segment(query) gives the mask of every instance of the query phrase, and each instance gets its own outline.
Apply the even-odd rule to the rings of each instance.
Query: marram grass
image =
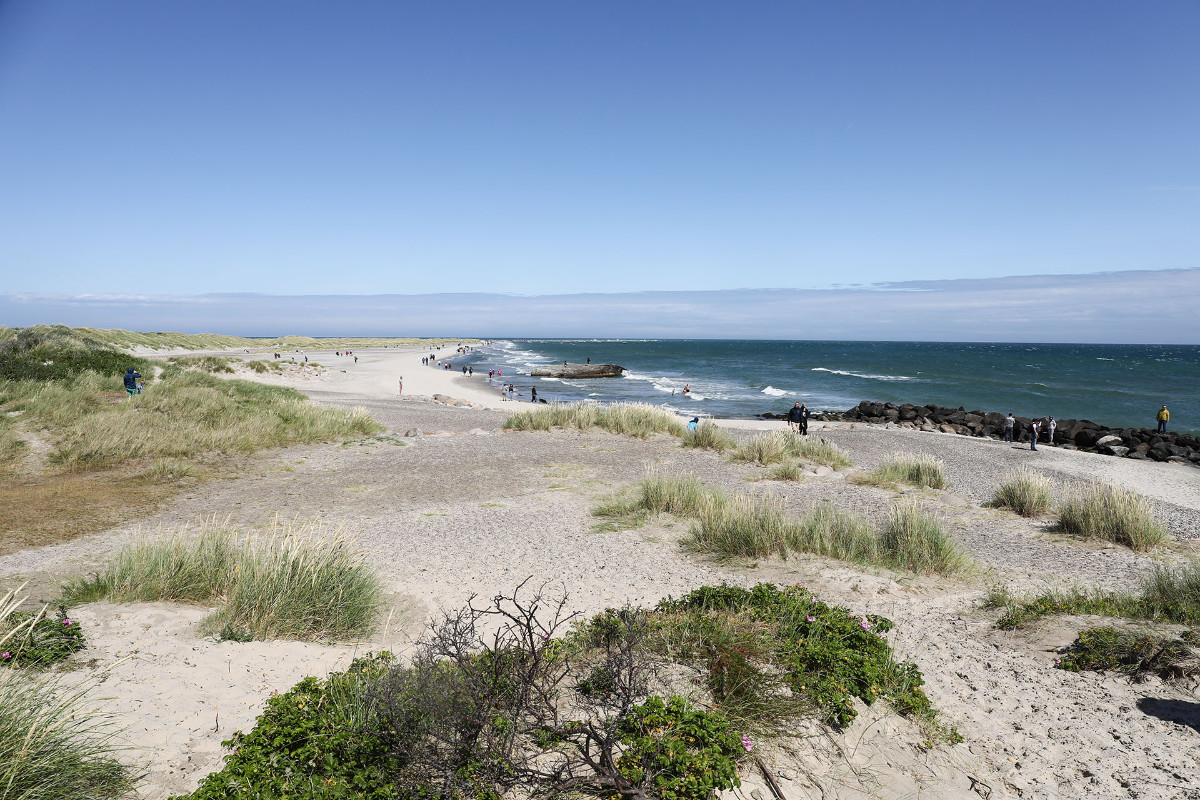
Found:
[[[1164,525],[1157,519],[1149,502],[1142,496],[1125,488],[1098,481],[1083,485],[1078,485],[1069,489],[1058,506],[1059,520],[1057,528],[1061,532],[1087,539],[1098,538],[1127,546],[1138,551],[1151,549],[1167,541],[1168,535]]]
[[[221,603],[201,624],[204,632],[257,639],[355,639],[371,632],[381,597],[380,583],[346,535],[316,524],[302,526],[275,523],[267,534],[256,537],[245,536],[225,524],[206,522],[197,533],[181,532],[136,540],[118,552],[105,570],[88,579],[79,579],[63,587],[68,602],[85,602],[106,599],[116,602],[165,600]]]
[[[794,459],[820,464],[836,469],[843,469],[851,465],[849,457],[834,444],[822,438],[808,437],[784,431],[772,431],[755,437],[735,449],[731,456],[731,460],[768,465],[784,462]]]
[[[907,453],[895,453],[883,461],[868,473],[856,474],[851,477],[854,482],[867,485],[886,486],[903,483],[922,488],[944,489],[947,483],[942,462],[932,456]]]
[[[665,477],[652,471],[641,483],[635,500],[609,504],[595,511],[596,515],[617,518],[634,525],[644,521],[643,514],[667,513],[693,521],[686,545],[694,550],[727,557],[763,557],[805,552],[857,563],[882,566],[922,573],[948,574],[962,570],[969,561],[936,520],[911,505],[897,507],[884,525],[878,528],[859,515],[837,509],[828,502],[819,503],[800,518],[789,517],[780,498],[770,495],[729,495],[706,488],[693,477]]]
[[[114,800],[132,795],[134,782],[133,772],[115,758],[117,736],[110,719],[95,712],[86,704],[85,687],[71,686],[61,673],[28,672],[23,669],[0,669],[0,798],[7,800]]]
[[[685,427],[676,416],[653,405],[644,403],[616,403],[604,405],[592,403],[552,403],[512,414],[504,425],[506,429],[524,431],[548,431],[557,427],[584,430],[595,427],[638,438],[646,438],[657,433],[663,433],[675,436],[684,436]]]
[[[991,503],[994,507],[1010,509],[1021,516],[1030,517],[1041,516],[1049,511],[1052,503],[1051,487],[1049,478],[1043,474],[1027,467],[1022,467],[1005,475],[995,493]]]
[[[706,449],[721,453],[736,447],[736,442],[730,435],[710,420],[705,420],[699,424],[695,430],[687,430],[683,435],[682,446],[687,448]]]

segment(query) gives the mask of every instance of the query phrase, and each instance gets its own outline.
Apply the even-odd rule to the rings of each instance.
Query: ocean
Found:
[[[498,367],[528,400],[528,386],[537,385],[539,397],[551,401],[645,401],[682,414],[722,418],[751,418],[765,412],[783,413],[795,402],[806,402],[811,410],[845,410],[864,400],[940,405],[1029,416],[1087,419],[1112,427],[1154,427],[1157,410],[1165,403],[1171,411],[1170,431],[1200,430],[1200,346],[730,340],[500,339],[453,361],[455,368],[470,363],[477,373]],[[618,363],[628,371],[622,378],[567,380],[528,377],[532,369],[564,362],[583,363],[589,358],[594,363]]]

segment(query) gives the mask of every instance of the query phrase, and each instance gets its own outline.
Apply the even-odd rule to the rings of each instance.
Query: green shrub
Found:
[[[884,635],[893,623],[879,615],[855,616],[842,607],[826,605],[801,586],[782,589],[772,584],[760,584],[749,590],[731,586],[703,587],[678,600],[667,599],[657,606],[658,645],[675,660],[698,663],[708,679],[718,709],[739,724],[756,724],[761,730],[787,730],[806,706],[815,707],[826,722],[839,727],[849,726],[857,714],[852,697],[869,704],[885,698],[902,714],[916,717],[932,725],[936,713],[922,689],[923,679],[915,665],[896,662]],[[738,711],[749,706],[753,715],[747,720]],[[941,732],[950,739],[958,736],[951,730]]]
[[[61,676],[53,674],[31,674],[23,670],[0,670],[0,797],[24,800],[115,800],[132,794],[134,781],[131,771],[114,758],[116,734],[107,718],[97,714],[86,704],[84,689],[68,687]]]
[[[665,800],[709,800],[719,791],[730,790],[740,785],[736,759],[743,754],[743,745],[723,717],[692,708],[683,698],[674,697],[665,702],[661,697],[651,697],[644,703],[634,707],[622,721],[618,734],[624,748],[616,764],[617,771],[633,786],[647,786],[651,796]]]
[[[683,435],[682,443],[682,447],[712,450],[721,453],[735,447],[736,443],[732,437],[713,422],[706,420],[699,424],[695,430],[687,430]]]
[[[1060,504],[1058,510],[1060,516],[1057,528],[1061,532],[1087,539],[1096,538],[1121,544],[1138,551],[1151,549],[1164,543],[1169,538],[1165,527],[1156,517],[1150,504],[1143,496],[1124,488],[1101,482],[1094,482],[1088,485],[1072,487]]]
[[[1041,516],[1049,511],[1052,499],[1050,481],[1044,474],[1022,467],[1005,475],[992,500],[992,506],[1000,508],[1009,508],[1021,516],[1030,517]]]
[[[391,666],[391,656],[387,653],[356,659],[346,672],[331,674],[327,679],[305,678],[288,692],[268,699],[266,709],[248,734],[238,733],[222,744],[233,752],[226,756],[223,769],[204,778],[195,792],[176,799],[213,800],[250,797],[325,800],[354,797],[363,800],[396,800],[408,796],[400,792],[391,779],[404,767],[390,758],[384,742],[372,731],[378,728],[376,710],[368,690],[372,681]]]
[[[45,607],[38,612],[15,612],[8,614],[6,619],[0,618],[0,667],[47,667],[66,659],[87,645],[78,621],[69,616],[65,607],[60,607],[55,615],[47,616]]]
[[[1109,627],[1088,628],[1079,633],[1075,641],[1056,664],[1060,669],[1075,672],[1086,670],[1100,672],[1117,671],[1136,681],[1153,674],[1168,681],[1195,677],[1200,671],[1200,653],[1196,650],[1200,642],[1200,631],[1188,630],[1176,637],[1156,635],[1147,632],[1122,630]]]
[[[905,502],[893,506],[880,532],[880,550],[889,564],[919,572],[931,572],[943,574],[954,572],[965,566],[965,559],[954,541],[941,527],[937,520],[921,511],[915,503]]]

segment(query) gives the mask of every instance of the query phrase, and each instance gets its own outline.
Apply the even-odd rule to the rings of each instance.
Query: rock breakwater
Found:
[[[1111,428],[1088,420],[1057,419],[1053,443],[1060,447],[1129,458],[1200,466],[1200,441],[1191,435],[1168,432],[1162,433],[1143,428]],[[1006,414],[932,405],[897,404],[864,400],[855,407],[843,412],[823,411],[812,415],[811,419],[829,421],[851,421],[875,424],[889,424],[910,429],[996,439],[1004,439]],[[1030,442],[1033,418],[1015,417],[1014,441]],[[1043,423],[1039,442],[1048,440],[1048,431]],[[782,418],[782,414],[763,414],[763,418]]]

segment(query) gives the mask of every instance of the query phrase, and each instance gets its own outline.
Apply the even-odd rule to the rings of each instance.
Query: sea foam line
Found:
[[[884,381],[906,381],[915,380],[915,378],[908,376],[878,375],[872,374],[863,374],[847,371],[830,369],[822,367],[811,368],[811,371],[816,371],[827,372],[833,374]]]

